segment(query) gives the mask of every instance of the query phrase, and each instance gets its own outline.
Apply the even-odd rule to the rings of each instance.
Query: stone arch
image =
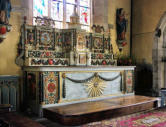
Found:
[[[153,68],[153,88],[154,94],[158,96],[159,94],[160,89],[162,88],[166,88],[166,12],[164,12],[164,13],[160,19],[160,20],[156,28],[154,38],[152,54]]]

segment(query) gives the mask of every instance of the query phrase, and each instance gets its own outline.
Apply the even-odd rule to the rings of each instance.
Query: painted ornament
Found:
[[[55,91],[55,84],[53,83],[49,83],[48,86],[48,91],[51,93]]]
[[[1,35],[6,34],[7,31],[5,26],[2,26],[0,29],[0,34],[3,34]]]

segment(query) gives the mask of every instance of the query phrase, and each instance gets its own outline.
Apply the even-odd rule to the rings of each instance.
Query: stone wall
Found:
[[[155,32],[155,30],[160,19],[166,9],[166,1],[164,0],[133,0],[133,4],[132,6],[133,10],[132,14],[132,19],[133,23],[132,28],[132,46],[133,44],[132,53],[135,58],[136,56],[137,62],[142,63],[140,62],[144,61],[149,64],[152,64],[152,56],[153,40]]]
[[[162,33],[160,34],[163,34],[164,29],[163,25],[164,21],[161,20],[164,13],[166,9],[166,1],[164,0],[133,0],[132,11],[133,9],[132,16],[132,22],[133,20],[132,29],[132,48],[132,55],[136,58],[137,62],[141,65],[145,64],[149,66],[149,68],[152,68],[152,72],[151,70],[153,82],[150,82],[153,89],[154,92],[155,90],[156,95],[158,95],[160,88],[164,87],[164,78],[165,74],[164,68],[164,64],[161,60],[163,56],[163,50],[162,45],[163,47],[163,40],[162,42],[163,37],[156,37],[155,34],[157,33],[156,30],[157,26],[162,28]],[[145,84],[147,87],[149,84],[148,85]]]
[[[15,64],[15,60],[17,53],[17,45],[19,41],[20,35],[20,28],[22,23],[21,18],[22,20],[22,14],[20,10],[16,10],[21,6],[20,0],[11,0],[11,2],[13,9],[11,13],[11,16],[9,22],[12,26],[11,31],[7,33],[7,36],[5,40],[1,43],[0,44],[0,75],[20,75],[21,73],[20,67],[19,67]]]
[[[93,11],[92,9],[93,17],[93,24],[95,24],[99,25],[104,26],[105,30],[109,29],[108,28],[108,0],[93,0],[92,4],[93,6]]]

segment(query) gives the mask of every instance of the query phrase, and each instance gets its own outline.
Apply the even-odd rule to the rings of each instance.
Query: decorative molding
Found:
[[[34,17],[35,19],[36,24],[40,26],[54,27],[55,27],[55,21],[53,19],[46,17],[40,18],[42,17]]]
[[[58,71],[56,72],[60,71],[69,72],[71,71],[72,72],[85,71],[85,67],[67,67],[69,66],[65,67],[44,67],[40,66],[42,67],[34,67],[36,68],[32,67],[24,67],[24,71]],[[134,70],[135,66],[108,66],[98,67],[96,66],[90,67],[91,66],[87,67],[86,68],[87,73],[89,71],[101,71],[99,72],[104,71],[119,71],[130,70]]]

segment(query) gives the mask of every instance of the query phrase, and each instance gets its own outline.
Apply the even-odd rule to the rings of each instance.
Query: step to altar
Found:
[[[46,108],[43,109],[43,116],[48,119],[61,124],[64,125],[70,126],[75,125],[79,125],[91,122],[98,121],[110,118],[113,118],[134,113],[152,109],[152,108],[156,108],[158,103],[158,98],[142,96],[138,96],[134,95],[136,96],[131,96],[121,97],[117,98],[107,99],[96,101],[88,102],[73,104],[61,106],[57,106]]]

